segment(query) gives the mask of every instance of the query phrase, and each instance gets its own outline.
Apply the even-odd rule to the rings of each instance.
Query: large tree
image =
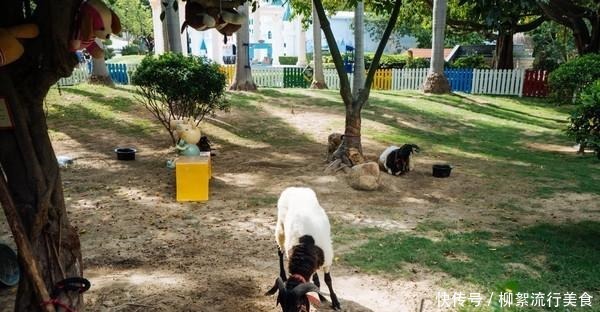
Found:
[[[35,22],[41,31],[37,38],[25,42],[25,54],[16,62],[0,68],[0,95],[5,98],[12,113],[14,129],[0,131],[0,162],[8,182],[9,191],[25,230],[46,287],[51,290],[55,284],[66,277],[82,276],[83,270],[78,233],[68,220],[63,195],[61,178],[56,158],[49,138],[43,101],[49,89],[59,78],[69,76],[77,63],[76,55],[68,50],[72,21],[80,2],[76,0],[33,1],[13,0],[3,0],[0,5],[0,27],[22,24],[26,19]],[[36,312],[44,310],[29,278],[24,277],[19,284],[15,306],[16,311]],[[62,293],[58,299],[62,302],[78,310],[83,306],[82,295],[76,292]],[[0,173],[0,179],[5,178]]]
[[[321,28],[319,20],[313,2],[312,9],[312,16],[313,38],[313,52],[314,72],[311,84],[311,88],[322,89],[326,89],[327,85],[324,78],[321,37]]]
[[[534,0],[495,1],[483,0],[460,0],[460,4],[470,7],[469,12],[471,19],[456,20],[456,19],[449,20],[449,24],[468,30],[492,30],[496,40],[496,51],[494,67],[498,69],[512,69],[514,65],[513,62],[513,37],[517,33],[530,31],[538,27],[544,22],[545,18]]]
[[[168,47],[168,51],[181,53],[182,51],[180,29],[179,13],[178,12],[179,9],[178,0],[164,0],[166,1],[161,1],[163,9],[160,17],[165,25],[166,30]]]
[[[152,23],[152,13],[148,1],[138,0],[112,0],[112,7],[116,14],[120,17],[123,33],[130,37],[143,39],[152,34],[153,30]]]
[[[447,0],[434,0],[433,11],[432,40],[432,55],[430,65],[430,69],[426,80],[423,86],[423,91],[427,93],[432,93],[441,94],[450,92],[450,85],[444,73],[444,66],[445,62],[444,55],[444,36],[446,25]]]
[[[246,19],[241,28],[236,32],[236,45],[237,49],[236,62],[236,69],[232,85],[230,86],[230,90],[247,91],[256,91],[257,87],[252,77],[250,60],[249,57],[249,19]],[[238,7],[238,12],[249,16],[249,3],[246,3]]]
[[[547,17],[571,29],[573,33],[575,44],[579,54],[596,53],[600,52],[600,1],[596,0],[536,0],[537,3]]]
[[[365,9],[363,1],[358,1],[355,8],[354,25],[354,51],[355,55],[354,60],[353,91],[353,97],[357,97],[359,93],[361,88],[363,88],[365,81],[365,71],[364,38],[364,32],[365,26],[364,19]]]
[[[340,94],[345,107],[345,123],[344,136],[341,144],[333,156],[334,162],[351,166],[363,162],[361,138],[361,112],[364,105],[367,101],[369,97],[372,83],[382,55],[391,33],[397,20],[402,3],[401,0],[373,2],[374,8],[377,12],[382,12],[386,11],[391,12],[389,21],[380,41],[367,74],[364,85],[356,95],[353,95],[348,77],[345,71],[342,57],[339,50],[323,5],[322,0],[314,0],[315,7],[336,68],[340,81]]]

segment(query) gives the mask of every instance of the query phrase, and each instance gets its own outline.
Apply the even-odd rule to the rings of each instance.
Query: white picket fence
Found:
[[[329,89],[339,89],[340,87],[340,83],[338,74],[335,68],[325,68],[324,70],[324,74],[325,82]],[[352,87],[353,73],[347,73],[348,78],[350,82],[350,86]]]
[[[257,67],[252,69],[252,77],[256,85],[260,87],[278,87],[282,88],[284,83],[284,76],[283,67]]]
[[[85,81],[89,78],[90,73],[86,64],[81,64],[74,68],[74,69],[71,75],[71,76],[59,79],[60,80],[56,83],[60,86],[69,86],[76,85]]]
[[[510,95],[522,96],[525,79],[525,70],[521,69],[508,70],[478,69],[473,70],[472,81],[470,81],[464,76],[462,82],[472,86],[471,90],[471,94]],[[411,69],[407,68],[405,69],[382,69],[377,72],[373,87],[374,89],[385,90],[420,90],[427,76],[429,68],[421,68]],[[252,70],[252,76],[257,86],[281,88],[284,86],[284,67],[254,67]],[[78,84],[86,80],[89,76],[88,66],[80,65],[75,69],[70,77],[60,79],[58,84],[62,86]],[[325,81],[329,89],[340,89],[340,84],[337,72],[334,68],[324,68],[324,75]],[[135,70],[138,65],[127,64],[127,73],[129,77]],[[352,83],[353,73],[346,74]],[[228,77],[229,80],[234,77]]]
[[[392,69],[392,90],[420,90],[427,76],[429,68],[409,68],[407,69]]]
[[[524,83],[525,72],[523,69],[505,70],[485,70],[475,69],[473,73],[472,94],[508,95],[515,95],[522,96]]]

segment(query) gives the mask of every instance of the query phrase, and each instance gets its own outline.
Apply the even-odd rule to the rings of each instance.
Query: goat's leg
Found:
[[[320,281],[317,273],[316,271],[313,275],[313,282],[320,290]],[[318,295],[321,302],[326,302],[327,300],[319,291]]]
[[[338,310],[342,308],[341,307],[337,297],[333,290],[332,285],[332,281],[331,277],[330,272],[326,272],[324,275],[325,282],[328,287],[329,290],[332,303],[332,308],[333,306],[334,310]]]
[[[280,251],[282,250],[278,248],[279,263],[280,271],[280,276],[283,281],[286,281],[287,279],[287,278],[284,265],[284,258],[283,251]]]

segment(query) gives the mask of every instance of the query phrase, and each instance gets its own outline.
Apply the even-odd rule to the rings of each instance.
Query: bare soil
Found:
[[[498,216],[510,214],[516,218],[500,225],[504,228],[531,224],[541,220],[560,222],[569,219],[599,219],[598,196],[562,194],[556,199],[536,200],[534,207],[516,217],[515,212],[499,203],[532,203],[523,197],[532,186],[517,180],[502,183],[486,180],[481,174],[483,164],[476,161],[459,163],[454,159],[442,159],[425,151],[416,158],[416,170],[402,177],[382,176],[384,186],[379,191],[365,192],[350,189],[343,176],[324,176],[324,155],[328,135],[343,121],[341,116],[324,110],[288,109],[264,103],[256,118],[276,116],[307,140],[293,146],[282,148],[235,135],[217,123],[206,124],[203,130],[216,144],[218,155],[213,158],[213,176],[210,186],[210,200],[205,203],[179,203],[175,201],[175,184],[173,171],[165,167],[165,161],[174,155],[166,134],[157,135],[156,141],[140,140],[108,131],[99,135],[92,129],[69,128],[57,129],[52,138],[57,155],[68,155],[75,159],[74,164],[61,170],[70,220],[80,230],[85,276],[92,281],[92,288],[85,295],[86,311],[278,311],[273,298],[262,295],[272,285],[278,273],[276,247],[272,232],[276,218],[276,198],[285,187],[299,185],[312,186],[335,226],[362,226],[379,227],[388,231],[412,231],[422,221],[441,221],[459,227],[480,228],[493,231],[499,227]],[[423,298],[426,311],[436,311],[435,294],[444,290],[446,276],[415,265],[409,276],[368,275],[337,260],[332,271],[333,283],[345,311],[417,311]],[[449,179],[431,178],[431,163],[454,160],[454,171]],[[117,146],[136,146],[138,151],[135,162],[118,161],[112,151]],[[0,290],[0,311],[10,311],[15,289]],[[377,142],[365,139],[365,152],[373,158],[386,147]],[[235,112],[220,114],[219,119],[236,125],[246,117]],[[9,229],[2,219],[0,225],[0,241],[12,243]],[[333,246],[338,255],[348,251],[359,242],[350,242]],[[366,122],[365,127],[384,127]],[[328,310],[326,303],[319,310]]]

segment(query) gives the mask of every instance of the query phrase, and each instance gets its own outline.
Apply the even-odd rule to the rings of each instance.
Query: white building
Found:
[[[250,55],[253,64],[272,65],[279,65],[279,56],[298,56],[298,65],[306,65],[306,52],[313,52],[312,26],[303,31],[299,17],[290,20],[290,7],[281,0],[261,0],[260,5],[255,12],[251,13],[249,18],[250,34]],[[197,31],[189,27],[181,34],[182,46],[185,53],[189,52],[194,55],[205,56],[219,63],[223,63],[235,52],[235,34],[224,43],[224,36],[213,29],[205,31]],[[347,46],[354,47],[353,20],[354,12],[339,12],[330,18],[330,23],[340,51],[344,52]],[[155,39],[155,52],[159,54],[164,52],[164,33],[162,24],[160,20],[161,6],[160,0],[150,0],[152,8]],[[386,52],[394,52],[417,46],[415,39],[406,37],[398,42],[390,41],[386,47]],[[377,47],[378,41],[373,40],[367,32],[365,38],[365,51],[374,52]],[[184,11],[185,3],[180,0],[179,9],[180,25],[184,20]],[[324,51],[328,49],[327,41],[322,33],[322,47]]]

